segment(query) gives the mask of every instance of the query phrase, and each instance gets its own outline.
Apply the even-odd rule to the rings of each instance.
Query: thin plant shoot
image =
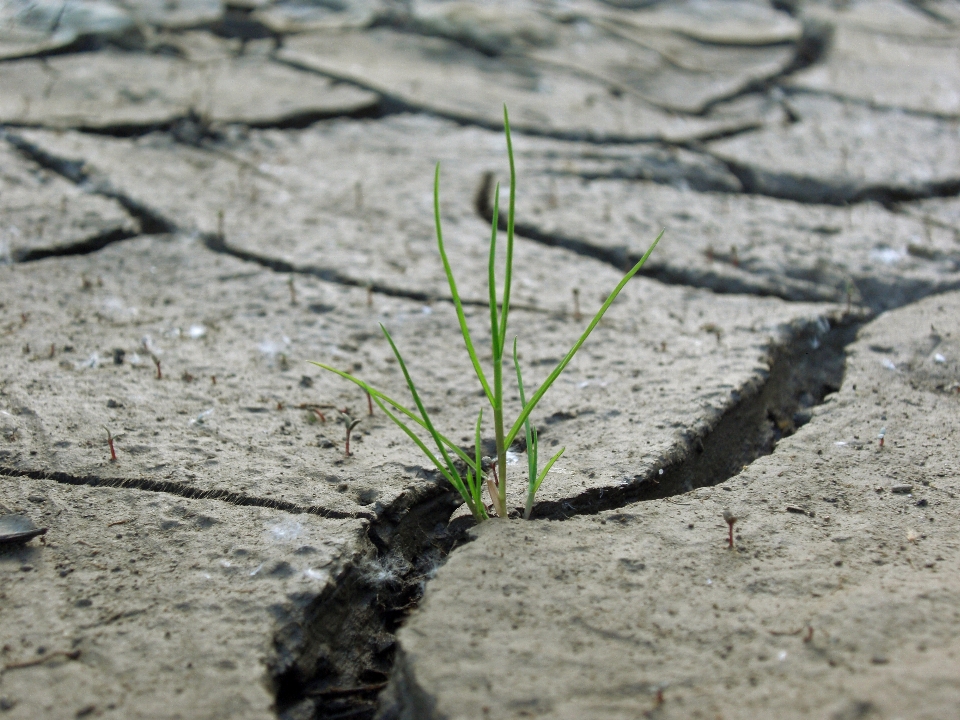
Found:
[[[510,171],[509,201],[503,290],[498,299],[495,277],[499,220],[499,183],[495,191],[488,265],[488,281],[492,360],[490,376],[482,368],[469,330],[454,275],[444,245],[441,223],[439,191],[440,165],[436,166],[434,182],[434,215],[438,248],[465,347],[478,379],[492,411],[497,456],[489,478],[480,454],[483,411],[479,411],[474,430],[475,451],[472,457],[437,430],[428,413],[402,356],[388,330],[381,323],[381,328],[398,362],[414,402],[415,409],[411,409],[351,374],[318,362],[312,363],[360,386],[381,409],[417,446],[461,496],[478,523],[488,518],[488,510],[483,499],[483,491],[486,486],[493,512],[500,517],[508,517],[507,492],[508,477],[506,453],[522,429],[525,436],[528,460],[528,475],[524,517],[530,518],[536,493],[551,468],[564,451],[563,447],[540,469],[538,465],[538,446],[537,431],[530,416],[544,395],[576,354],[626,284],[642,267],[662,237],[662,231],[642,257],[623,278],[603,304],[574,345],[528,400],[524,388],[515,339],[512,354],[522,410],[512,423],[506,424],[504,417],[504,383],[503,372],[511,294],[516,186],[516,173],[508,114],[504,106],[504,124]]]

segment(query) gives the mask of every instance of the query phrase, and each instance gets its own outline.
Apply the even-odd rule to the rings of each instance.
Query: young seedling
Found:
[[[723,517],[727,524],[729,529],[728,542],[728,548],[733,549],[734,547],[734,543],[733,528],[738,518],[732,514],[728,508],[723,511]]]
[[[572,292],[573,298],[573,302],[574,310],[573,317],[575,321],[579,322],[582,318],[580,307],[580,292],[578,288],[573,288]]]
[[[373,415],[373,407],[372,398],[370,394],[370,393],[365,391],[366,393],[367,400],[368,404],[368,415],[371,416]]]
[[[885,437],[886,429],[887,428],[883,427],[878,435],[879,445],[880,449],[884,447],[884,441]]]
[[[361,422],[361,419],[355,419],[350,416],[346,410],[343,410],[340,417],[345,427],[345,456],[349,458],[352,454],[350,450],[350,441],[352,432],[357,425]]]
[[[528,454],[527,496],[524,515],[529,518],[535,494],[549,470],[562,453],[562,448],[540,471],[538,467],[536,430],[530,418],[532,412],[590,335],[627,283],[643,266],[663,235],[659,235],[647,251],[613,290],[570,350],[529,398],[525,394],[514,342],[514,359],[522,409],[511,425],[505,421],[503,375],[510,306],[515,227],[516,171],[507,110],[504,106],[504,126],[510,170],[510,186],[503,290],[499,299],[495,280],[497,260],[496,250],[499,216],[499,185],[495,188],[488,266],[488,282],[492,364],[492,378],[482,369],[466,319],[454,276],[443,241],[439,194],[440,164],[436,166],[434,181],[434,216],[438,248],[465,348],[492,412],[497,454],[492,479],[488,478],[480,453],[483,412],[479,411],[475,429],[475,457],[471,456],[438,431],[429,415],[403,358],[387,329],[381,323],[381,328],[400,367],[415,405],[414,411],[349,373],[321,363],[312,363],[362,387],[380,408],[418,447],[460,494],[478,523],[489,517],[482,496],[483,487],[487,487],[494,512],[501,517],[507,517],[507,451],[521,431],[525,432]],[[426,432],[436,447],[436,451],[431,450],[417,432]],[[404,419],[416,425],[411,427]]]
[[[159,358],[155,354],[151,352],[150,356],[155,365],[156,369],[156,380],[162,380],[161,362]]]
[[[104,426],[104,430],[106,431],[107,435],[107,439],[111,457],[110,458],[110,462],[117,462],[118,460],[112,435],[109,429]]]

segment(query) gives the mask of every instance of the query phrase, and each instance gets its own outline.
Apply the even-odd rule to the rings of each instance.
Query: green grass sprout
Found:
[[[524,423],[528,462],[528,489],[524,512],[524,519],[529,519],[531,513],[536,492],[549,470],[566,449],[562,447],[550,460],[538,476],[537,470],[538,466],[538,438],[536,429],[530,420],[528,416]],[[521,405],[525,408],[526,402],[521,372],[517,352],[517,338],[514,338],[513,351],[513,357],[517,375],[517,380]]]
[[[590,335],[626,284],[643,266],[663,235],[663,230],[642,257],[623,278],[603,304],[574,345],[527,401],[517,351],[517,339],[513,343],[513,360],[516,371],[521,411],[508,430],[504,420],[503,368],[511,294],[516,186],[516,170],[507,109],[504,105],[504,125],[510,170],[510,181],[503,297],[498,300],[495,280],[500,188],[498,183],[495,191],[488,265],[488,278],[492,365],[492,383],[482,367],[469,330],[454,275],[443,241],[440,210],[440,163],[436,167],[434,181],[434,215],[438,248],[465,347],[478,379],[492,410],[497,455],[492,480],[487,474],[481,454],[482,408],[476,422],[473,458],[437,430],[429,415],[400,352],[387,329],[381,323],[381,328],[402,371],[416,409],[409,408],[349,373],[318,362],[314,364],[358,385],[417,446],[461,496],[478,523],[489,517],[482,493],[486,486],[493,511],[500,517],[507,517],[507,451],[522,428],[525,434],[528,464],[528,476],[524,518],[529,519],[536,494],[546,475],[566,449],[562,447],[540,471],[538,467],[538,434],[530,416],[542,398]],[[436,447],[435,453],[421,436],[425,433]]]

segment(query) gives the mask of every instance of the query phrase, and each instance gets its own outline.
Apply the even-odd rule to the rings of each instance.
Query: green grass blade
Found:
[[[525,437],[527,445],[528,469],[528,487],[532,486],[537,474],[536,455],[536,446],[535,431],[528,416],[524,425],[525,429]],[[517,338],[515,337],[513,345],[513,358],[516,370],[520,401],[523,408],[526,404],[525,395],[517,352]]]
[[[640,269],[645,263],[663,236],[664,231],[661,232],[653,243],[643,256],[625,276],[609,296],[576,343],[534,394],[530,401],[524,407],[505,439],[505,447],[509,447],[516,435],[524,424],[529,415],[549,388],[561,373],[592,332],[612,303],[626,284]]]
[[[495,272],[496,244],[498,227],[499,205],[499,181],[495,188],[494,204],[493,208],[491,237],[489,254],[488,271],[489,306],[491,318],[491,334],[494,363],[502,357],[502,345],[500,341],[499,325],[497,311],[497,301]]]
[[[547,474],[554,464],[564,452],[565,448],[561,448],[561,450],[553,456],[544,468],[537,479],[535,484],[533,487],[533,494],[535,495]]]
[[[561,456],[566,448],[560,448],[560,452],[553,456],[547,464],[543,467],[543,471],[537,479],[536,483],[533,487],[533,494],[536,495],[544,478],[545,478],[555,462],[560,459]]]
[[[404,415],[425,429],[427,429],[426,425],[421,418],[402,404],[369,385],[364,381],[346,372],[318,362],[310,361],[314,365],[331,372],[359,386],[371,395],[375,399],[379,398],[392,406]],[[446,446],[453,451],[469,466],[473,467],[473,460],[455,444],[441,434],[437,433]]]
[[[484,519],[478,516],[477,507],[468,489],[464,484],[462,479],[452,464],[445,469],[439,460],[410,428],[391,412],[380,398],[375,397],[374,401],[389,418],[408,435],[434,465],[438,470],[458,492],[467,504],[472,513],[477,520]]]
[[[475,430],[475,454],[476,480],[475,485],[472,489],[474,494],[474,502],[481,510],[486,517],[486,511],[482,501],[483,480],[482,463],[481,435],[482,413],[482,408],[481,408]]]
[[[439,191],[440,165],[438,161],[436,168],[434,188],[434,210],[436,231],[439,251],[447,278],[464,342],[477,376],[489,400],[493,404],[493,394],[481,367],[474,348],[463,310],[452,269],[445,251],[442,234],[440,212]]]
[[[510,169],[510,187],[507,228],[507,243],[504,291],[500,321],[499,340],[499,348],[504,348],[507,329],[512,279],[512,267],[514,244],[514,228],[516,184],[516,171],[507,108],[504,103],[504,123]]]
[[[381,328],[389,343],[400,366],[416,405],[424,422],[424,425],[433,438],[444,460],[448,466],[454,467],[448,453],[438,433],[432,423],[426,409],[421,400],[419,394],[411,377],[402,356],[399,351],[386,328],[381,323]]]

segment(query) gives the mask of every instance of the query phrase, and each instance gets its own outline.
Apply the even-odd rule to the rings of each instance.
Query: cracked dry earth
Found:
[[[0,718],[379,718],[938,718],[960,717],[960,461],[960,5],[954,0],[843,2],[532,0],[517,2],[219,0],[6,0],[0,7],[0,515],[28,518],[47,534],[0,545]],[[445,234],[470,323],[482,345],[488,235],[495,183],[508,180],[499,108],[510,107],[519,175],[513,311],[509,317],[529,382],[542,380],[579,335],[586,320],[663,227],[666,237],[534,414],[544,444],[567,449],[542,486],[531,521],[496,520],[474,527],[458,496],[357,388],[307,363],[313,359],[350,370],[393,395],[405,396],[404,381],[377,324],[391,329],[440,427],[469,450],[482,395],[463,351],[432,229],[432,170],[441,161]],[[346,457],[340,409],[361,420]],[[514,446],[514,484],[526,457]],[[523,493],[512,487],[507,504],[521,509]]]

